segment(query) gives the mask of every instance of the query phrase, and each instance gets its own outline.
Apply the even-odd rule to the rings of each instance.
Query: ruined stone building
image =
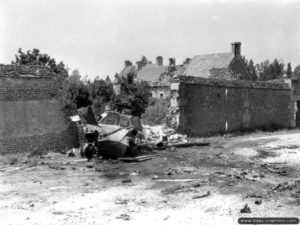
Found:
[[[179,132],[194,136],[206,136],[234,131],[262,129],[271,130],[279,128],[287,128],[293,126],[293,114],[290,87],[285,83],[254,82],[244,81],[225,80],[208,78],[183,76],[175,79],[171,85],[172,96],[171,103],[172,123],[174,128]]]
[[[170,76],[166,76],[168,73],[169,66],[163,65],[163,57],[159,56],[156,59],[156,63],[154,64],[146,59],[147,58],[143,56],[141,60],[134,65],[127,59],[124,64],[124,69],[120,72],[119,76],[126,76],[129,74],[135,74],[138,81],[147,81],[150,86],[150,90],[152,94],[152,97],[157,98],[166,98],[170,96]],[[119,85],[118,79],[115,79],[114,82],[115,89],[118,90],[118,83]]]
[[[166,66],[162,56],[156,56],[156,63],[150,62],[144,57],[134,65],[128,60],[125,61],[124,69],[120,72],[120,76],[125,76],[130,73],[135,73],[138,80],[142,80],[146,81],[150,84],[152,96],[155,98],[166,98],[170,97],[170,89],[171,79],[175,76],[192,76],[196,77],[220,79],[233,80],[239,76],[250,77],[243,63],[241,53],[241,42],[235,42],[231,44],[231,52],[200,55],[195,56],[188,62],[177,66],[175,58],[170,58],[169,62]]]
[[[46,68],[41,66],[0,65],[0,153],[27,151],[30,152],[34,151],[61,150],[78,146],[78,131],[76,125],[66,118],[59,100],[58,91],[58,83],[54,74]]]
[[[231,44],[231,52],[223,53],[218,53],[201,55],[197,55],[192,58],[190,62],[182,67],[175,75],[182,76],[188,76],[217,79],[234,80],[239,76],[246,77],[250,77],[243,63],[241,53],[241,42],[235,42]]]

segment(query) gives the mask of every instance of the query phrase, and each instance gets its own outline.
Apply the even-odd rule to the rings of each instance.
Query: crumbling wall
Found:
[[[0,65],[0,153],[28,151],[58,150],[78,146],[78,134],[76,125],[72,123],[65,117],[58,99],[58,86],[54,75],[46,68],[39,66],[22,66]]]
[[[290,127],[293,119],[291,107],[291,98],[290,89],[287,84],[281,83],[253,82],[219,80],[189,77],[181,77],[171,85],[172,96],[171,105],[172,123],[178,132],[187,134],[193,136],[204,136],[240,130],[271,129]]]
[[[169,98],[170,94],[170,87],[168,86],[152,86],[150,89],[151,93],[153,98],[161,98],[165,99]]]

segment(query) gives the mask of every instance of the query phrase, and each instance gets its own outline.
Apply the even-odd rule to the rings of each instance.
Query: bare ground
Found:
[[[51,152],[46,155],[35,157],[30,157],[26,154],[2,155],[0,159],[0,212],[1,224],[177,224],[237,224],[238,217],[300,217],[300,186],[297,182],[300,178],[300,130],[294,130],[269,133],[255,133],[242,136],[232,136],[216,137],[205,139],[211,142],[211,146],[203,147],[178,148],[174,150],[158,151],[154,159],[142,162],[132,163],[126,163],[110,161],[88,162],[78,156],[71,157],[58,153]],[[241,213],[240,211],[247,203],[252,213]]]

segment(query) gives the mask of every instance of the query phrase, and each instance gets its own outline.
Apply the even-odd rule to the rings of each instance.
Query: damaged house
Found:
[[[243,77],[251,79],[248,73],[242,60],[241,51],[241,42],[235,42],[231,44],[232,50],[231,52],[223,53],[218,53],[201,55],[197,55],[193,57],[189,63],[182,66],[176,73],[177,76],[189,76],[207,78],[217,79],[234,80],[239,78],[237,77]]]
[[[241,42],[235,42],[231,44],[231,52],[200,55],[196,55],[190,60],[186,61],[181,65],[176,65],[176,61],[175,58],[169,58],[169,65],[164,65],[164,61],[162,56],[156,56],[156,64],[149,61],[144,57],[134,65],[128,60],[125,61],[124,69],[120,72],[120,76],[126,76],[131,73],[136,74],[137,79],[140,80],[146,81],[150,84],[152,96],[155,98],[168,98],[170,95],[170,89],[171,79],[175,76],[189,76],[207,78],[231,80],[238,79],[239,77],[250,78],[250,77],[243,63],[241,53]],[[116,88],[119,80],[115,80],[115,84]]]

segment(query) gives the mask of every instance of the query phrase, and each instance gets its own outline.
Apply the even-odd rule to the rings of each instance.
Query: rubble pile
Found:
[[[164,140],[170,143],[174,142],[175,143],[187,143],[188,141],[187,136],[185,135],[175,133],[175,130],[166,126],[167,125],[161,125],[153,126],[143,125],[143,130],[146,142],[156,144]]]

